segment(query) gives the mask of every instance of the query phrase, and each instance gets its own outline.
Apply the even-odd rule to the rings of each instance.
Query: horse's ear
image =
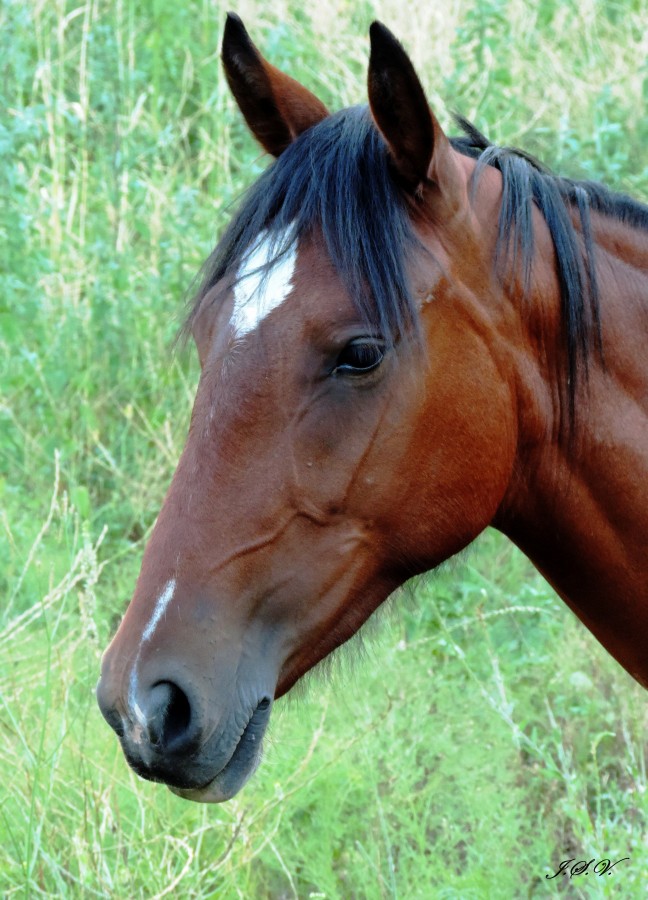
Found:
[[[222,61],[230,88],[253,134],[266,150],[274,156],[279,156],[298,135],[327,116],[328,110],[313,94],[295,80],[284,74],[265,60],[251,40],[240,18],[235,13],[228,13],[225,28],[222,47]]]
[[[436,152],[445,150],[448,141],[430,109],[421,84],[411,61],[399,41],[382,23],[375,21],[370,28],[371,51],[368,76],[368,93],[370,107],[374,120],[386,141],[396,170],[401,180],[409,190],[416,192],[429,179],[434,180],[433,159]]]

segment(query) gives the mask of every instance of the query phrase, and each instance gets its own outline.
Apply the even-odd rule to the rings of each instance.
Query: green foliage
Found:
[[[216,57],[225,8],[205,2],[0,0],[0,589],[6,600],[0,615],[0,893],[7,896],[118,897],[394,897],[643,896],[648,878],[645,697],[583,630],[521,556],[494,534],[463,559],[394,598],[397,615],[384,622],[357,664],[334,674],[331,686],[315,674],[303,699],[279,704],[263,768],[242,795],[221,808],[193,806],[130,773],[93,700],[101,652],[132,591],[144,543],[181,450],[197,378],[195,356],[170,349],[188,291],[234,200],[265,165],[230,100]],[[241,11],[272,60],[305,82],[333,108],[364,99],[368,23],[378,15],[405,41],[444,123],[450,120],[443,103],[461,110],[496,141],[520,144],[566,174],[593,177],[648,199],[645,32],[648,3],[489,0],[397,5],[386,1],[311,5],[248,3]],[[606,877],[544,879],[564,858],[632,857]]]

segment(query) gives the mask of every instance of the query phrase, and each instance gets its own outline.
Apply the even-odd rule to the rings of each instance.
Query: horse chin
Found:
[[[252,776],[258,767],[262,756],[262,743],[269,715],[257,708],[242,734],[229,760],[221,770],[206,784],[196,787],[183,787],[168,785],[171,791],[184,799],[205,803],[220,803],[228,800],[237,794]]]
[[[210,782],[202,787],[194,788],[180,788],[169,786],[170,791],[183,799],[201,803],[221,803],[232,799],[243,787],[252,776],[258,767],[261,757],[260,751],[252,764],[247,768],[240,768],[235,771],[230,771],[229,765]]]

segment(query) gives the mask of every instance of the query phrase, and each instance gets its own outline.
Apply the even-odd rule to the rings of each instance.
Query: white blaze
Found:
[[[241,337],[254,330],[263,319],[286,299],[293,287],[292,279],[294,274],[297,256],[297,243],[292,225],[275,235],[270,235],[267,230],[262,231],[250,249],[245,253],[239,268],[234,289],[234,308],[231,321],[237,336]],[[273,262],[277,252],[283,254]]]
[[[136,743],[140,743],[142,736],[142,730],[146,730],[147,726],[146,718],[137,701],[138,682],[138,666],[142,649],[142,645],[150,640],[175,593],[176,579],[172,578],[167,582],[157,600],[152,614],[143,632],[137,654],[131,672],[129,683],[129,705],[140,727],[133,732],[133,739]]]
[[[152,615],[143,633],[142,639],[142,643],[150,640],[161,618],[165,612],[174,594],[176,586],[176,579],[170,579],[166,584],[157,601]]]

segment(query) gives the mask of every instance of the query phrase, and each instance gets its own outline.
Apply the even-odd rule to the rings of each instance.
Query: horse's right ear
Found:
[[[328,110],[315,96],[298,82],[280,71],[265,60],[251,40],[240,18],[235,13],[228,13],[225,28],[222,47],[222,61],[229,86],[253,134],[266,150],[277,158],[292,141],[308,128],[316,124],[328,115]]]
[[[371,50],[368,75],[368,89],[370,109],[375,122],[386,141],[394,168],[402,184],[414,194],[419,194],[426,184],[434,184],[440,194],[454,199],[457,195],[457,175],[450,144],[429,106],[422,86],[412,63],[402,45],[382,23],[375,21],[370,28]]]

